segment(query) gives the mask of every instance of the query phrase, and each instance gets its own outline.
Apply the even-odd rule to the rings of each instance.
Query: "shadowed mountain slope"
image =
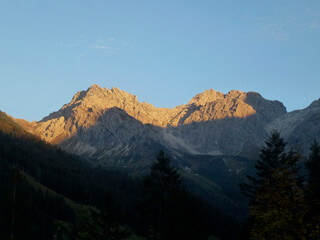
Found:
[[[135,96],[115,88],[109,89],[101,88],[97,85],[92,85],[88,90],[79,92],[72,98],[71,102],[63,106],[60,110],[49,115],[36,124],[28,126],[27,130],[39,136],[47,142],[59,144],[67,150],[80,154],[95,154],[103,148],[107,151],[119,149],[123,147],[127,149],[135,145],[143,144],[147,141],[152,141],[176,151],[200,154],[237,154],[250,145],[258,145],[267,135],[264,125],[286,113],[285,107],[279,101],[270,101],[263,98],[257,93],[252,92],[246,93],[239,91],[233,90],[226,94],[222,94],[211,89],[197,95],[186,104],[173,108],[157,108],[150,104],[144,102],[140,103]]]
[[[297,150],[304,154],[308,154],[311,143],[315,140],[320,141],[320,98],[310,104],[307,108],[290,112],[274,120],[266,126],[266,130],[269,131],[273,129],[280,131],[282,136],[288,141],[288,145],[293,147]]]

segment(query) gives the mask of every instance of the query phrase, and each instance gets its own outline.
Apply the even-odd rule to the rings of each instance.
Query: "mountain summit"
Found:
[[[134,159],[141,159],[151,155],[160,148],[167,149],[177,154],[184,153],[193,154],[226,155],[241,155],[254,152],[264,141],[272,129],[280,130],[291,145],[300,146],[307,151],[309,142],[306,133],[310,133],[313,139],[320,135],[319,126],[316,120],[320,112],[318,100],[305,109],[288,113],[282,102],[266,100],[258,93],[233,90],[225,94],[210,89],[196,95],[186,104],[171,108],[157,108],[147,102],[139,102],[136,96],[116,88],[106,89],[95,84],[86,90],[77,92],[69,103],[64,105],[60,110],[52,113],[37,123],[28,123],[20,121],[26,130],[53,144],[58,144],[66,150],[83,155],[94,156],[100,159],[123,158],[130,156]],[[304,144],[300,144],[298,139],[304,139]],[[311,133],[306,129],[312,129]]]
[[[67,150],[81,154],[85,153],[90,155],[100,153],[99,157],[106,155],[106,152],[123,151],[127,153],[128,149],[140,148],[147,143],[189,153],[206,154],[237,154],[241,152],[248,146],[261,143],[268,133],[265,129],[266,125],[282,115],[286,114],[286,110],[282,103],[265,99],[258,93],[233,90],[225,94],[210,89],[193,97],[187,104],[178,106],[174,108],[157,108],[148,103],[138,101],[136,96],[116,88],[106,89],[94,84],[85,91],[81,91],[75,94],[70,102],[57,111],[44,118],[36,124],[30,125],[27,130],[39,136],[46,141],[55,144],[59,144]]]

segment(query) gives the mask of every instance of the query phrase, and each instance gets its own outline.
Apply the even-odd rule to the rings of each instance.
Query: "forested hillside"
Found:
[[[27,133],[3,113],[1,113],[0,130],[0,205],[2,210],[0,216],[1,225],[0,234],[0,239],[53,239],[54,235],[58,239],[122,239],[129,238],[134,233],[144,236],[150,235],[150,229],[158,229],[146,218],[145,209],[153,208],[144,202],[145,196],[143,192],[144,184],[141,178],[133,178],[125,174],[96,167],[94,168],[77,156],[66,153],[57,147],[48,144]],[[174,213],[181,223],[170,223],[184,226],[182,221],[187,221],[190,229],[197,230],[204,240],[210,235],[232,237],[238,228],[237,222],[199,198],[183,190],[184,194],[184,200],[180,198],[177,202],[175,197],[175,204],[188,203],[187,208],[191,211]],[[190,221],[194,215],[187,215],[197,213],[197,221]],[[170,230],[169,233],[176,237],[174,230]],[[192,225],[201,223],[200,229]],[[172,214],[171,209],[167,214]],[[180,189],[184,189],[183,184]]]

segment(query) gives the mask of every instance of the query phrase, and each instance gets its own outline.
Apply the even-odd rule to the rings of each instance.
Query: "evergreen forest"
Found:
[[[161,151],[157,155],[148,175],[141,177],[132,177],[125,173],[91,166],[88,162],[77,156],[64,152],[58,147],[50,145],[27,133],[18,125],[5,115],[1,115],[0,124],[0,239],[31,240],[57,239],[61,240],[126,239],[205,239],[211,237],[218,237],[222,239],[234,238],[239,229],[239,223],[218,209],[186,190],[178,170],[170,166],[170,158]]]
[[[0,113],[0,239],[9,240],[54,240],[151,239],[167,240],[176,239],[289,239],[320,239],[320,144],[315,141],[310,148],[310,156],[304,157],[296,151],[286,149],[286,144],[277,131],[273,131],[261,150],[255,166],[256,174],[248,176],[248,180],[240,185],[242,191],[248,200],[248,219],[242,223],[234,219],[188,190],[178,169],[172,167],[170,157],[160,150],[146,176],[131,176],[124,172],[91,166],[85,159],[65,152],[58,147],[50,145],[29,134],[9,118]]]

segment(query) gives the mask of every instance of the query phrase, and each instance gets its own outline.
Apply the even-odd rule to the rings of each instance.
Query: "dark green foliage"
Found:
[[[284,152],[286,144],[280,136],[279,132],[275,131],[271,134],[269,141],[266,141],[265,144],[261,150],[260,154],[260,158],[256,163],[255,167],[257,171],[256,173],[257,177],[247,176],[250,183],[244,183],[240,185],[243,193],[246,196],[250,199],[251,204],[254,204],[256,201],[256,194],[258,190],[259,192],[261,187],[265,182],[269,182],[272,174],[274,173],[275,169],[279,169],[284,167],[286,162],[287,157],[285,152]]]
[[[43,197],[41,193],[37,191],[31,186],[28,183],[18,169],[12,167],[3,160],[0,163],[0,168],[1,178],[0,183],[1,187],[0,192],[0,206],[1,210],[0,215],[0,239],[32,239],[34,240],[51,239],[53,230],[53,222],[51,218],[46,215],[45,210],[39,203],[41,202]],[[54,205],[50,206],[51,209],[61,213],[66,208],[64,203],[64,208]]]
[[[251,239],[303,239],[306,231],[305,226],[303,221],[305,213],[304,191],[302,185],[302,179],[298,174],[299,170],[298,163],[300,159],[300,155],[292,152],[285,153],[285,148],[286,144],[280,136],[279,132],[273,131],[270,138],[265,144],[261,151],[260,159],[255,166],[257,170],[257,177],[248,176],[250,183],[242,184],[241,186],[244,194],[250,198],[250,214],[253,221],[250,233]]]
[[[93,210],[89,211],[82,211],[78,213],[75,225],[71,235],[74,239],[79,240],[97,240],[102,239],[103,233],[102,229],[101,228],[101,223],[102,225],[99,215],[99,213]]]
[[[310,148],[311,152],[309,156],[307,163],[306,161],[306,166],[309,172],[309,182],[317,193],[320,193],[320,150],[320,146],[318,142],[316,141],[314,141]]]
[[[157,161],[152,165],[150,174],[145,177],[143,181],[143,199],[141,209],[143,215],[148,229],[148,239],[206,239],[209,234],[209,225],[206,217],[211,214],[205,214],[204,203],[188,192],[186,190],[182,184],[182,180],[177,170],[170,166],[170,158],[164,155],[164,151],[160,151],[157,157]],[[211,211],[211,206],[206,209]]]
[[[162,224],[164,220],[162,219],[164,215],[163,213],[165,212],[176,196],[176,193],[179,193],[182,189],[181,182],[181,178],[176,169],[172,168],[170,165],[170,159],[164,156],[164,151],[159,151],[157,158],[157,162],[152,165],[150,174],[146,176],[143,180],[143,190],[144,198],[145,202],[143,203],[147,217],[149,222],[154,228],[159,229]]]
[[[12,165],[16,166],[24,172],[33,177],[36,181],[60,194],[73,200],[79,203],[95,206],[102,207],[105,194],[109,189],[113,190],[117,197],[125,199],[124,195],[131,194],[135,194],[138,184],[130,177],[123,173],[113,172],[98,168],[94,168],[80,158],[74,155],[68,154],[56,147],[44,143],[38,140],[34,141],[27,139],[14,137],[0,132],[0,157]],[[136,198],[131,196],[131,200]]]
[[[126,239],[130,234],[129,229],[123,226],[121,226],[120,221],[121,215],[119,211],[121,208],[115,201],[114,195],[108,193],[105,199],[105,203],[101,210],[99,211],[92,209],[89,211],[83,211],[79,213],[75,223],[73,233],[74,239],[79,240],[85,240],[89,239],[96,240],[119,240]]]
[[[15,232],[13,239],[43,240],[56,238],[60,240],[81,239],[125,239],[131,230],[141,234],[146,233],[145,229],[149,227],[154,229],[154,236],[158,237],[160,232],[163,239],[204,239],[210,233],[216,236],[231,236],[235,233],[228,233],[228,229],[237,223],[220,211],[196,197],[186,191],[181,183],[182,179],[176,169],[170,167],[170,160],[161,153],[158,157],[160,161],[152,167],[152,178],[147,176],[144,180],[131,178],[126,174],[93,167],[79,157],[66,153],[57,147],[47,144],[16,127],[9,119],[10,125],[6,133],[0,132],[0,239],[10,239],[11,232]],[[141,188],[143,184],[145,192],[143,208],[149,212],[142,216],[136,207],[141,201]],[[10,224],[13,214],[16,218],[12,229]],[[83,207],[79,211],[79,204],[90,205]],[[16,186],[16,196],[13,197],[14,186]],[[159,205],[161,209],[159,216]]]
[[[119,225],[115,220],[113,216],[109,216],[111,214],[104,211],[99,211],[92,209],[88,211],[81,211],[77,216],[76,222],[74,226],[73,230],[70,235],[70,239],[79,240],[121,240],[125,239],[130,235],[130,231],[126,228]]]
[[[308,209],[306,216],[306,220],[308,228],[308,239],[320,239],[320,148],[319,143],[315,141],[310,148],[311,152],[307,161],[306,166],[309,172],[308,184],[307,185],[306,198]]]
[[[111,189],[116,198],[114,202],[121,202],[121,210],[119,213],[123,219],[127,219],[125,223],[135,227],[137,212],[134,207],[137,194],[138,181],[135,181],[126,175],[97,168],[95,169],[77,157],[66,153],[57,148],[44,143],[37,139],[25,135],[17,137],[12,134],[10,135],[0,132],[0,220],[2,224],[0,226],[0,239],[8,239],[10,236],[10,227],[8,219],[13,208],[12,194],[14,182],[12,174],[14,168],[22,172],[22,175],[31,176],[39,183],[54,191],[61,195],[53,195],[47,191],[34,186],[26,180],[23,180],[17,184],[17,199],[15,203],[16,214],[27,219],[16,217],[16,224],[14,225],[24,237],[23,239],[51,239],[56,232],[55,220],[73,224],[75,220],[74,208],[66,204],[64,197],[68,197],[76,202],[103,208],[104,204],[104,194]],[[116,204],[108,206],[112,209],[117,209]],[[64,234],[62,227],[58,232],[60,231],[59,236]],[[43,229],[37,229],[37,226],[43,226]],[[20,239],[18,235],[13,239]],[[19,224],[24,222],[27,224]]]

